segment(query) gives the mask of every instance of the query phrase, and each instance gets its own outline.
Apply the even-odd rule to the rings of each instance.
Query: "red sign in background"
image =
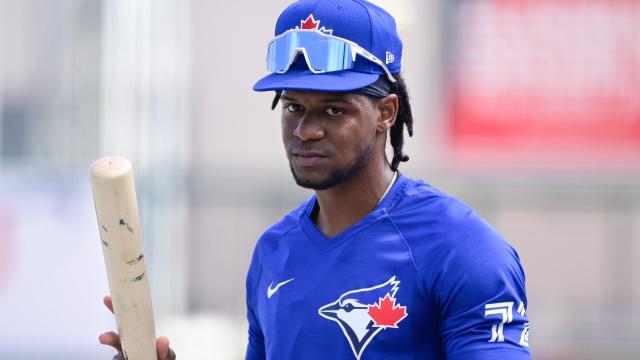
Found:
[[[466,167],[514,167],[562,169],[598,169],[639,170],[640,164],[640,0],[494,0],[490,1],[464,1],[455,7],[454,44],[448,70],[449,89],[450,149],[456,163]]]

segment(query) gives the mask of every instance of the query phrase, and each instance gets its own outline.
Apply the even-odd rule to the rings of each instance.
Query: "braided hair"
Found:
[[[393,83],[385,77],[380,77],[385,79],[390,90],[390,94],[396,94],[399,102],[399,108],[395,124],[390,129],[390,141],[393,151],[393,156],[390,167],[393,171],[397,171],[400,163],[409,161],[409,156],[403,153],[404,137],[404,128],[406,127],[409,137],[413,136],[413,118],[406,84],[400,73],[394,75],[396,82]],[[273,111],[277,106],[283,91],[278,89],[275,94],[271,107]],[[368,95],[364,95],[376,102],[379,98]]]
[[[391,164],[391,169],[397,172],[400,162],[407,162],[410,157],[403,153],[404,137],[404,128],[406,127],[409,137],[413,136],[413,121],[412,112],[407,89],[406,84],[403,78],[400,74],[395,74],[396,83],[392,83],[389,81],[392,94],[396,94],[399,102],[399,108],[395,124],[390,128],[390,142],[393,149],[393,156]]]

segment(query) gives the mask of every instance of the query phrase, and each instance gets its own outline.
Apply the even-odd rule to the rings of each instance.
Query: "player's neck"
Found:
[[[384,162],[379,162],[363,168],[346,181],[329,189],[316,192],[319,208],[313,219],[318,229],[327,237],[332,237],[342,232],[359,221],[374,209],[389,186],[394,174],[385,158]]]

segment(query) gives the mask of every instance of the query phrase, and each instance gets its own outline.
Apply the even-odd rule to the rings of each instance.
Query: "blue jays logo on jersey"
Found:
[[[318,312],[320,316],[336,322],[341,328],[349,343],[355,356],[359,360],[366,347],[377,334],[384,329],[391,328],[398,328],[397,324],[408,315],[406,307],[396,303],[396,292],[398,291],[400,282],[393,276],[387,282],[367,288],[352,290],[344,293],[335,301],[319,308]]]

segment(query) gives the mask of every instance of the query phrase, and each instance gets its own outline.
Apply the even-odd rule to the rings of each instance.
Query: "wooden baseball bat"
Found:
[[[91,165],[91,179],[93,195],[113,306],[114,313],[122,347],[124,358],[130,360],[157,360],[154,319],[146,264],[143,251],[143,243],[133,175],[131,163],[127,159],[120,157],[104,157]]]

